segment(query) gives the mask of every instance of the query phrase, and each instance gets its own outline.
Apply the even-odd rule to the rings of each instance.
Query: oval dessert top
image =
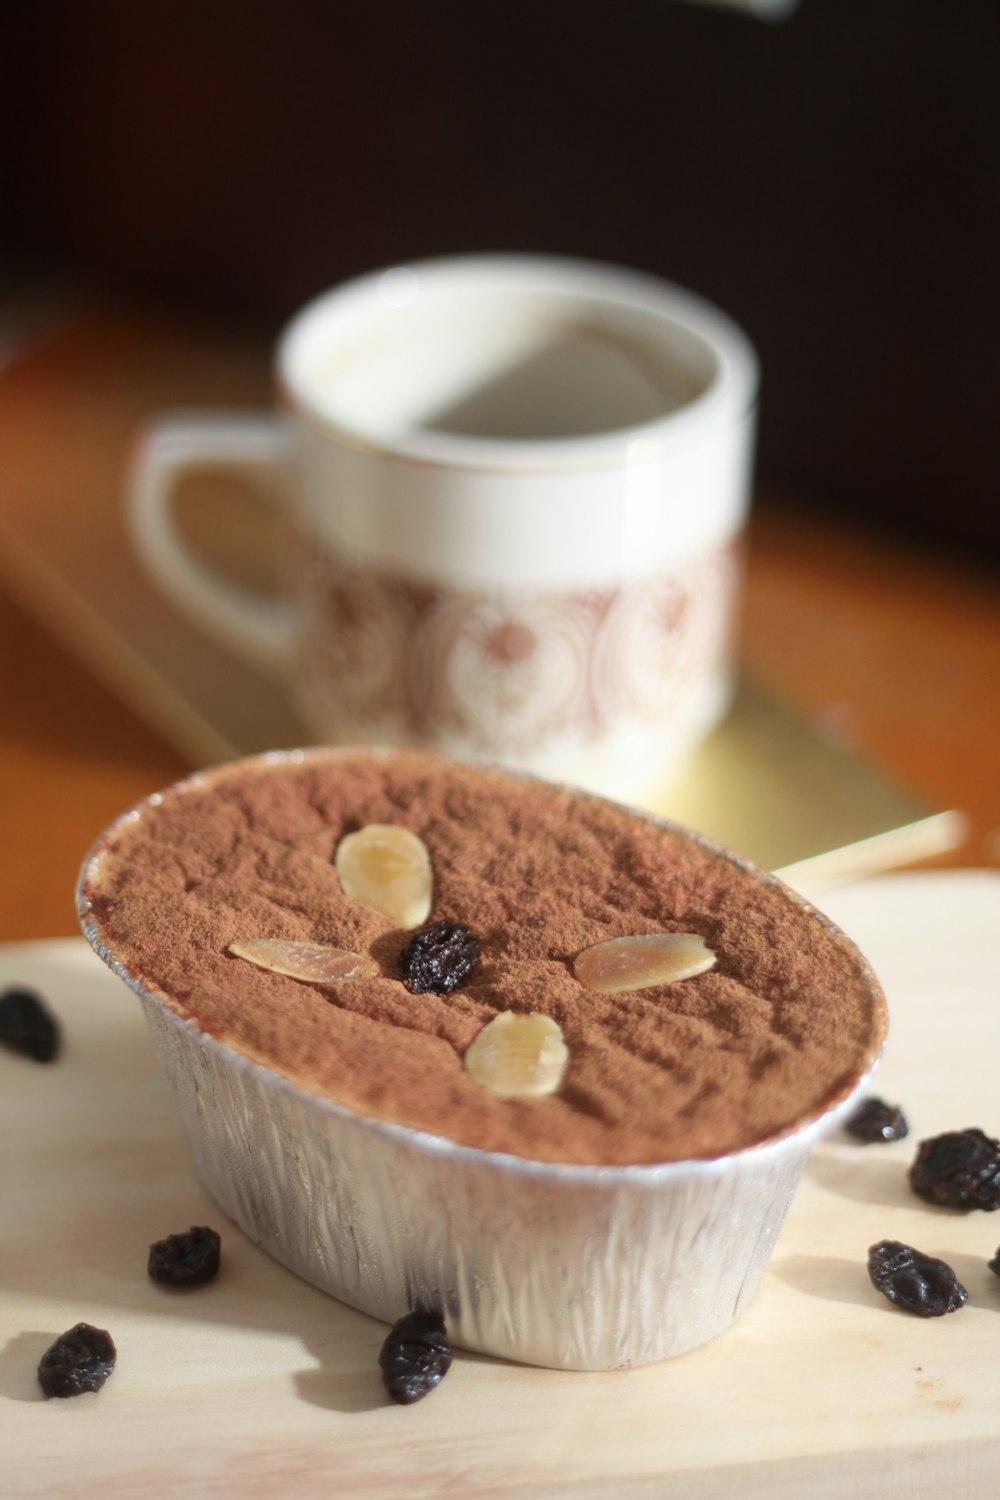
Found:
[[[766,1140],[821,1112],[842,1097],[876,1057],[885,1032],[884,1002],[868,967],[851,945],[787,890],[692,836],[597,798],[415,752],[324,751],[243,761],[180,784],[114,826],[84,869],[80,913],[117,963],[202,1030],[313,1092],[332,1097],[361,1113],[414,1126],[474,1147],[555,1162],[626,1164],[711,1157]],[[451,994],[413,993],[399,978],[398,960],[413,934],[345,894],[334,864],[341,839],[369,824],[396,824],[417,834],[429,852],[434,882],[430,920],[463,924],[479,939],[479,961]],[[501,1098],[476,1082],[463,1062],[466,1051],[487,1022],[503,1011],[548,1015],[560,1026],[569,1058],[558,1090],[544,1097]],[[591,992],[573,974],[580,950],[615,937],[654,932],[700,934],[717,957],[714,967],[678,982],[607,994]],[[377,971],[325,986],[270,972],[228,952],[231,943],[259,938],[328,945],[368,957]]]

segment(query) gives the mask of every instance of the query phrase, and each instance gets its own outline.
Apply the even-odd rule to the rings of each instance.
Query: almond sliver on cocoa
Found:
[[[421,839],[411,831],[398,825],[372,823],[342,838],[335,853],[335,869],[347,898],[378,912],[400,927],[408,930],[424,925],[430,912],[432,901],[433,879],[429,852]]]
[[[573,973],[580,983],[593,992],[609,994],[666,984],[693,977],[715,966],[716,957],[700,935],[692,933],[658,933],[623,937],[596,944],[579,953],[573,963]]]
[[[308,983],[330,984],[378,974],[378,965],[368,956],[326,945],[274,939],[239,939],[229,944],[228,952],[260,968]]]
[[[465,1066],[476,1083],[501,1097],[511,1098],[543,1096],[555,1092],[560,1086],[569,1057],[560,1026],[547,1015],[536,1013],[525,1014],[506,1011],[498,1014],[478,1033],[465,1054]]]

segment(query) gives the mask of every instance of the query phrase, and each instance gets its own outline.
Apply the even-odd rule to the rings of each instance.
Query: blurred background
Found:
[[[761,353],[764,376],[758,467],[762,490],[982,558],[998,555],[1000,448],[995,361],[1000,339],[1000,94],[996,82],[1000,19],[995,1],[803,0],[772,25],[725,6],[661,0],[275,0],[14,0],[2,19],[0,114],[7,151],[0,207],[0,273],[7,301],[36,283],[84,289],[270,337],[303,300],[352,274],[413,256],[492,249],[543,250],[628,263],[679,281],[719,303],[747,329]]]
[[[863,848],[868,869],[929,857],[994,866],[1000,861],[999,682],[1000,429],[995,351],[1000,347],[1000,88],[1000,9],[994,0],[701,0],[141,0],[9,0],[0,14],[0,697],[0,783],[18,790],[0,802],[0,837],[19,854],[0,887],[0,938],[75,931],[71,894],[83,849],[120,809],[191,768],[242,750],[297,741],[284,696],[183,620],[140,575],[122,521],[128,459],[141,422],[166,407],[265,406],[270,398],[270,348],[281,325],[307,299],[349,276],[416,256],[493,250],[540,251],[626,263],[680,282],[721,305],[755,340],[763,368],[757,487],[748,538],[740,666],[753,693],[694,760],[697,795],[669,793],[675,814],[774,866],[775,838],[813,852]],[[235,526],[246,538],[246,491],[224,497],[216,480],[209,505],[193,480],[178,502],[211,561],[229,561]],[[273,535],[261,532],[242,582],[275,586]]]

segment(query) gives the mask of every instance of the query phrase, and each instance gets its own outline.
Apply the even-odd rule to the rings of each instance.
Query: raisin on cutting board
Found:
[[[60,1049],[60,1031],[57,1021],[36,992],[25,988],[10,988],[0,996],[0,1041],[9,1048],[31,1058],[36,1061],[46,1063],[54,1060]]]
[[[921,1142],[909,1173],[910,1184],[916,1194],[928,1201],[943,1206],[992,1211],[1000,1208],[1000,1143],[976,1127],[954,1132],[947,1132]]]
[[[880,1098],[873,1096],[864,1101],[846,1123],[845,1128],[849,1134],[864,1143],[891,1142],[905,1138],[909,1132],[908,1123],[900,1107],[889,1104]]]
[[[868,1272],[873,1285],[894,1304],[925,1318],[939,1316],[958,1310],[967,1300],[967,1291],[947,1264],[898,1241],[884,1240],[870,1247],[868,1255]]]
[[[411,1404],[423,1398],[439,1384],[452,1364],[452,1351],[445,1332],[444,1318],[441,1314],[418,1309],[400,1318],[393,1326],[382,1347],[379,1358],[385,1386],[394,1400],[401,1404]]]
[[[45,1396],[66,1398],[100,1390],[113,1371],[116,1359],[116,1349],[109,1332],[81,1322],[58,1337],[42,1357],[38,1367],[38,1378]]]
[[[177,1287],[185,1287],[203,1284],[215,1277],[220,1267],[220,1235],[213,1229],[203,1226],[195,1226],[183,1233],[173,1234],[150,1246],[148,1268],[149,1276],[161,1284]]]

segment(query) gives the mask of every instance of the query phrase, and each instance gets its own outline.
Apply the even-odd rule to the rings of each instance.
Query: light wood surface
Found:
[[[119,310],[84,311],[14,357],[0,373],[0,695],[4,711],[0,736],[0,841],[7,854],[0,873],[0,940],[73,933],[72,891],[82,853],[100,830],[128,804],[187,771],[189,762],[99,683],[106,666],[93,658],[93,676],[35,620],[70,617],[79,601],[62,596],[60,580],[33,568],[3,529],[4,515],[45,512],[54,555],[72,545],[75,563],[112,591],[126,586],[105,564],[98,528],[79,527],[80,512],[120,494],[130,444],[140,417],[172,405],[254,405],[267,400],[270,381],[267,349]],[[932,809],[960,808],[968,814],[968,836],[944,863],[995,866],[1000,860],[1000,693],[1000,595],[994,578],[974,568],[764,500],[756,507],[749,540],[743,657],[751,676],[828,736],[861,755]],[[160,600],[146,598],[148,629],[156,636],[177,629]],[[224,679],[228,691],[242,680],[228,670]]]
[[[1000,875],[947,872],[887,876],[833,894],[832,914],[859,939],[883,978],[894,1020],[879,1087],[908,1111],[911,1139],[883,1148],[831,1137],[813,1156],[759,1293],[737,1325],[709,1347],[644,1370],[597,1375],[551,1372],[460,1354],[439,1390],[412,1409],[389,1404],[378,1380],[377,1357],[385,1327],[328,1299],[274,1264],[222,1218],[194,1181],[134,996],[76,940],[0,948],[0,982],[34,982],[48,995],[65,1028],[65,1053],[48,1068],[0,1052],[0,1118],[16,1145],[6,1163],[5,1246],[0,1276],[0,1418],[5,1494],[16,1500],[215,1496],[527,1497],[660,1497],[762,1500],[979,1500],[992,1493],[1000,1454],[1000,1282],[985,1265],[1000,1240],[1000,1215],[934,1210],[910,1194],[904,1177],[918,1138],[973,1123],[1000,1132],[993,1060],[1000,1045]],[[925,1321],[892,1308],[868,1283],[866,1247],[888,1236],[949,1260],[969,1291],[968,1305],[949,1317]],[[45,1403],[34,1372],[53,1337],[82,1318],[110,1330],[118,1346],[117,1368],[101,1394]],[[224,1265],[217,1282],[187,1293],[166,1293],[145,1276],[147,1245],[164,1235],[204,1221],[221,1228]]]

